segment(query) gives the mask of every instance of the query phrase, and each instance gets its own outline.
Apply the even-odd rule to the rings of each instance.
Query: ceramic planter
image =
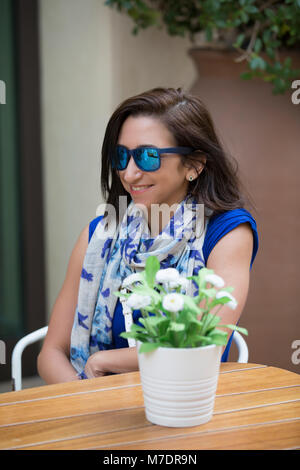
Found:
[[[212,418],[216,390],[217,386],[220,365],[222,346],[209,345],[204,347],[192,348],[161,348],[149,353],[138,353],[139,366],[144,397],[145,411],[147,419],[154,424],[172,427],[182,427],[193,426],[205,423]],[[138,351],[141,343],[137,342]]]

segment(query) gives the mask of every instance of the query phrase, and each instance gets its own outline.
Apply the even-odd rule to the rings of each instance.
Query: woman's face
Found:
[[[158,170],[151,172],[144,172],[137,167],[132,156],[131,156],[126,169],[118,172],[121,181],[126,191],[131,194],[133,201],[137,204],[143,204],[148,210],[151,209],[151,204],[168,204],[169,206],[181,202],[187,194],[188,184],[188,176],[193,174],[192,170],[184,166],[181,162],[181,157],[177,154],[166,154],[161,156],[161,165]],[[147,116],[142,116],[136,117],[130,116],[124,121],[119,135],[118,144],[125,146],[129,149],[134,149],[140,146],[146,146],[150,144],[159,148],[176,147],[176,143],[172,135],[166,127],[157,119]]]

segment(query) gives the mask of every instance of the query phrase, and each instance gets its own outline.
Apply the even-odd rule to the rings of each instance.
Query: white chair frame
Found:
[[[47,335],[48,327],[46,326],[35,331],[27,335],[20,339],[13,349],[12,358],[12,387],[14,391],[22,390],[22,355],[25,348],[31,344],[41,340]],[[247,344],[243,337],[236,330],[233,335],[233,340],[237,347],[238,352],[238,356],[237,363],[247,363],[249,355],[248,350]],[[130,319],[130,314],[126,312],[125,319],[126,331],[129,331],[132,320],[132,315]],[[135,340],[129,342],[129,346],[135,346]]]
[[[22,389],[22,355],[25,348],[31,344],[41,340],[46,336],[48,330],[48,326],[45,326],[25,336],[18,341],[13,350],[12,355],[11,363],[12,379],[12,388],[15,392]]]

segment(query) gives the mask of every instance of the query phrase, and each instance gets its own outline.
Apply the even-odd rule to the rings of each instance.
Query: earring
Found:
[[[194,179],[192,175],[190,175],[189,178],[190,183],[192,180],[193,182],[193,178]]]

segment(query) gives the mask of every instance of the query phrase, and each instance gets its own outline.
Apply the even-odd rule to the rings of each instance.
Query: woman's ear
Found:
[[[205,167],[207,159],[207,158],[202,154],[198,161],[196,162],[195,163],[195,168],[197,172],[197,177],[199,176]]]
[[[205,166],[206,160],[205,158],[205,162],[199,163],[198,162],[196,166],[197,166],[196,172],[197,170],[197,176],[199,176],[203,170]]]

